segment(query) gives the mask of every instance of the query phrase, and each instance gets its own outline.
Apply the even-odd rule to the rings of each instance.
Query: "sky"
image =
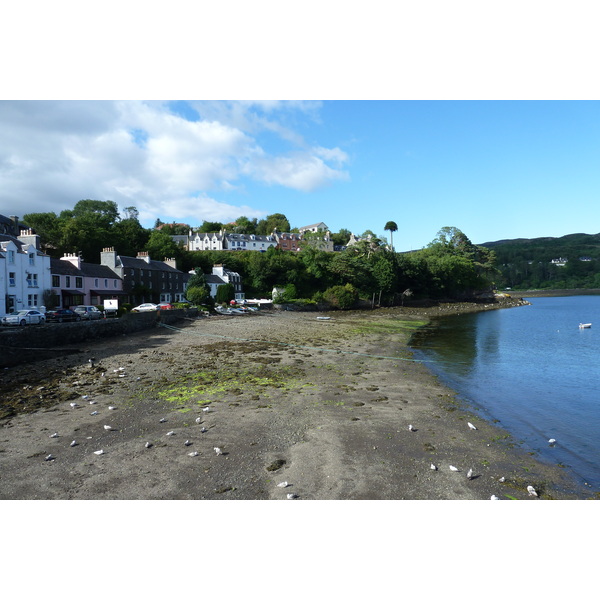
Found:
[[[600,229],[600,129],[600,103],[596,101],[384,100],[268,101],[18,100],[0,102],[0,214],[22,216],[34,212],[56,212],[71,209],[81,199],[112,200],[122,209],[135,206],[144,227],[153,227],[157,219],[199,227],[203,221],[233,222],[239,216],[260,219],[274,213],[284,213],[294,228],[324,222],[333,233],[345,228],[358,236],[368,230],[387,237],[384,227],[389,220],[398,224],[393,243],[397,251],[417,250],[429,244],[443,226],[458,227],[475,243],[522,237],[559,236],[572,233],[598,233]]]

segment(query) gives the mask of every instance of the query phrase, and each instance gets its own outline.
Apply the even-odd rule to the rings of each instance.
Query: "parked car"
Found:
[[[162,302],[158,304],[159,309],[162,310],[171,310],[174,308],[172,304],[168,302]]]
[[[157,304],[149,303],[144,303],[140,305],[131,309],[131,312],[147,312],[160,310]]]
[[[54,309],[46,312],[46,321],[53,321],[60,323],[66,321],[80,321],[82,317],[80,314],[70,309]]]
[[[41,324],[45,323],[45,315],[38,310],[31,309],[27,310],[21,310],[13,314],[8,315],[2,318],[2,324],[7,326],[12,325],[24,326],[28,324]]]
[[[73,310],[81,316],[81,319],[86,320],[100,319],[104,318],[104,313],[95,306],[89,305],[77,305]]]

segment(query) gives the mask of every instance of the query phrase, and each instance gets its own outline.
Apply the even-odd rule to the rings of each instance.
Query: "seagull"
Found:
[[[116,407],[114,406],[109,406],[108,409],[111,410],[116,410]]]
[[[551,446],[552,445],[556,444],[556,439],[552,438],[548,440],[548,442]]]
[[[73,440],[70,445],[70,447],[73,447],[77,445],[77,442],[74,440]]]
[[[92,416],[99,414],[98,411],[94,411],[90,413]]]
[[[73,408],[75,408],[79,405],[77,403],[73,402],[71,404],[70,402],[70,406]]]
[[[202,432],[200,433],[204,433],[208,431],[205,427],[202,427],[200,431]]]
[[[499,497],[495,495],[492,495],[490,498],[490,500],[499,500]]]
[[[527,485],[527,490],[530,496],[535,496],[537,497],[538,495],[536,491],[533,486],[529,485],[528,487]]]
[[[191,442],[188,440],[187,439],[184,443],[185,446],[189,446],[193,443]]]
[[[430,469],[434,471],[438,471],[437,466],[432,463],[430,466]]]
[[[411,431],[416,431],[414,427],[413,427],[411,423],[408,427],[408,430]]]
[[[146,448],[150,448],[152,447],[152,443],[148,442],[146,442],[145,445]]]
[[[161,423],[162,423],[166,422],[166,418],[162,418],[158,421]]]
[[[284,481],[276,485],[279,487],[280,487],[284,488],[289,486],[289,483],[286,481]]]
[[[190,453],[187,455],[193,457],[198,456],[199,453],[196,451],[194,451]]]
[[[449,468],[451,471],[458,472],[459,470],[459,469],[452,465],[450,465]]]
[[[101,449],[102,450],[94,451],[94,454],[99,455],[105,454],[103,453],[105,452]]]
[[[197,417],[195,420],[196,423],[199,424],[202,422],[202,418],[201,417]]]
[[[91,368],[92,367],[94,366],[94,360],[95,359],[91,358],[89,360],[88,358],[88,362]]]
[[[499,478],[499,482],[503,482],[502,483],[506,481],[506,479],[504,476]]]
[[[467,473],[467,477],[470,481],[472,479],[474,474],[472,469],[468,469],[470,470]]]
[[[109,425],[104,425],[104,429],[108,431],[109,431],[114,429]]]
[[[222,455],[223,453],[221,449],[217,447],[214,447],[214,449],[217,455]]]
[[[90,400],[89,403],[91,405],[96,404],[97,402],[93,400]]]
[[[82,398],[83,400],[87,400],[89,397],[89,395],[83,395]]]
[[[470,429],[473,430],[478,430],[476,429],[478,428],[471,423],[469,422],[467,423]]]
[[[52,434],[48,437],[53,438],[58,438],[59,436],[57,432],[56,432]]]
[[[44,460],[46,461],[50,461],[55,459],[55,457],[51,454],[50,454],[46,456]]]
[[[287,493],[287,499],[295,499],[299,497],[297,495],[293,493],[289,493],[288,495]]]
[[[210,407],[208,406],[202,409],[204,413],[205,412],[209,412],[210,411]]]
[[[169,436],[175,435],[175,432],[173,431],[168,432],[166,435]]]

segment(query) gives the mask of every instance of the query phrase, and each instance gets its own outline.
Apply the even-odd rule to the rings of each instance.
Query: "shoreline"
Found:
[[[252,315],[214,317],[187,321],[181,327],[165,328],[82,346],[84,354],[44,361],[48,386],[55,394],[69,390],[72,398],[0,421],[0,499],[286,499],[289,492],[301,499],[491,499],[579,499],[596,497],[593,492],[578,485],[564,469],[545,463],[521,449],[508,433],[478,416],[476,407],[467,406],[423,364],[415,359],[408,342],[413,332],[437,315],[456,314],[449,306],[329,313],[330,320],[318,321],[315,313],[265,311]],[[86,359],[93,354],[98,368],[90,369]],[[538,497],[528,496],[527,485],[535,486]],[[14,385],[25,383],[13,369]],[[62,382],[57,383],[53,369],[62,371]],[[85,394],[94,400],[91,406],[82,400]],[[472,480],[465,476],[470,468],[475,472]],[[281,481],[288,481],[288,488],[277,487]],[[101,448],[106,455],[93,455]]]

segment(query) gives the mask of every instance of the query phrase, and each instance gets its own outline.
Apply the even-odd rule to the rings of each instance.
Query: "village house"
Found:
[[[231,271],[223,266],[222,264],[213,265],[212,274],[205,274],[205,279],[210,288],[210,294],[212,298],[216,297],[218,287],[221,285],[232,284],[234,288],[234,296],[236,301],[240,301],[244,299],[244,296],[241,277],[238,273]]]
[[[65,308],[80,305],[104,305],[104,301],[114,299],[122,301],[125,294],[122,279],[106,265],[100,265],[85,262],[78,254],[66,254],[60,259],[51,259],[52,289],[59,298],[59,306]]]
[[[137,258],[118,255],[114,248],[104,248],[101,254],[101,264],[106,266],[119,276],[123,283],[124,300],[133,304],[149,302],[157,303],[162,302],[177,302],[185,299],[185,292],[190,275],[177,269],[175,259],[166,259],[159,261],[150,259],[148,252],[138,252]]]
[[[0,234],[0,300],[0,316],[24,309],[44,309],[44,291],[51,289],[51,280],[50,257],[40,250],[40,238],[31,229],[27,230],[21,229],[17,217],[6,217],[2,216]]]

